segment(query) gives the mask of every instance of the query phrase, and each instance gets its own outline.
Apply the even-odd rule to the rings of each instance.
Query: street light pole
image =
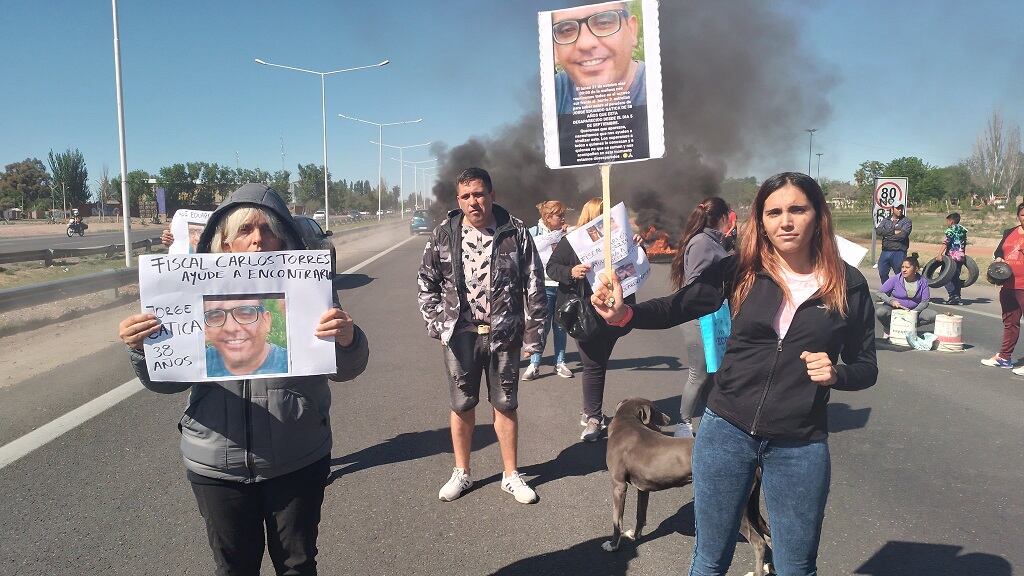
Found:
[[[120,44],[119,39],[119,29],[117,5],[117,0],[112,0],[113,34],[117,112],[119,139],[119,153],[121,180],[121,199],[123,222],[123,231],[125,248],[125,267],[131,267],[131,250],[127,247],[131,246],[130,233],[130,211],[127,178],[127,169],[124,118],[123,93],[121,79]]]
[[[805,129],[809,134],[809,141],[808,164],[808,169],[807,174],[809,175],[811,168],[811,157],[813,138],[813,133],[817,131],[816,127],[811,129]]]
[[[407,164],[414,167],[414,185],[417,202],[416,203],[417,209],[422,208],[422,198],[419,189],[420,184],[419,179],[419,172],[421,169],[425,171],[437,167],[435,166],[425,166],[421,168],[419,165],[422,164],[436,162],[438,158],[432,158],[419,161],[411,161],[407,162],[401,159],[397,159],[392,157],[389,159],[400,162],[403,168]],[[423,144],[410,146],[405,147],[412,147],[423,146],[431,144],[432,142]]]
[[[318,75],[320,76],[321,84],[322,118],[323,151],[324,175],[325,228],[329,229],[330,214],[329,209],[329,197],[328,188],[329,184],[328,169],[327,137],[326,118],[325,91],[325,77],[329,75],[363,69],[383,66],[388,65],[390,61],[386,59],[376,64],[355,67],[323,72],[271,63],[257,58],[253,60],[258,64]]]
[[[406,163],[404,160],[404,149],[409,148],[428,146],[433,143],[432,141],[420,144],[401,146],[385,144],[381,142],[377,142],[371,141],[371,143],[386,147],[398,149],[400,150],[400,159],[389,158],[400,162],[400,184],[401,216],[404,219],[404,199],[405,195],[404,182],[404,170]]]
[[[824,154],[819,152],[820,153],[816,153],[817,159],[817,176],[816,180],[820,180],[820,164],[821,156]]]
[[[382,206],[381,201],[383,192],[382,177],[382,127],[389,126],[416,123],[422,122],[422,118],[412,120],[387,123],[380,123],[367,120],[342,114],[338,114],[339,117],[350,120],[377,126],[379,134],[377,144],[378,142],[378,209],[377,214],[379,223],[382,217]]]

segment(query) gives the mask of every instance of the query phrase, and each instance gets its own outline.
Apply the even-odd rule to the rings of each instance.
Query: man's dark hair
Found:
[[[959,213],[954,212],[947,215],[946,219],[952,221],[953,224],[958,224],[960,223],[961,217]]]
[[[475,180],[481,180],[488,193],[492,192],[492,183],[489,173],[484,169],[476,167],[471,167],[462,171],[456,178],[456,187],[466,184]]]

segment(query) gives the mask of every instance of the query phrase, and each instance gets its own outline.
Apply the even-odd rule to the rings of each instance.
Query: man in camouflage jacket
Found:
[[[520,352],[540,352],[543,340],[541,334],[548,314],[542,264],[527,227],[495,203],[489,174],[480,168],[467,168],[456,180],[459,209],[450,212],[447,219],[433,230],[425,249],[418,275],[418,302],[430,337],[441,340],[451,396],[450,420],[455,458],[454,474],[438,493],[441,500],[452,501],[472,485],[469,475],[470,450],[481,381],[486,380],[489,401],[494,409],[494,425],[504,464],[502,488],[524,504],[536,501],[536,493],[525,484],[516,469],[518,386]]]

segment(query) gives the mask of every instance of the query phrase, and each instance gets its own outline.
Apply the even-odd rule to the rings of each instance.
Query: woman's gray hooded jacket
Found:
[[[331,394],[328,380],[345,381],[353,379],[364,371],[369,356],[366,335],[356,326],[354,341],[347,347],[335,346],[337,367],[336,374],[208,382],[151,382],[143,353],[129,348],[130,359],[141,383],[156,393],[171,394],[190,389],[187,406],[178,425],[181,435],[180,445],[185,464],[190,471],[203,476],[248,483],[262,481],[295,471],[328,456],[332,445],[330,418]],[[228,209],[241,204],[255,205],[276,214],[286,230],[286,246],[306,248],[284,201],[269,187],[258,184],[246,184],[233,192],[211,216],[199,240],[197,252],[208,252],[218,223]],[[341,308],[335,293],[335,306]]]

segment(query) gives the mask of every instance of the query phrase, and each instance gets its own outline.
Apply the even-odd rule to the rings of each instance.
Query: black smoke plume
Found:
[[[827,93],[834,80],[801,45],[801,25],[772,10],[772,4],[756,0],[731,0],[727,2],[704,2],[696,0],[663,0],[660,4],[660,26],[666,144],[665,158],[612,166],[612,202],[624,201],[637,215],[641,229],[651,223],[676,237],[688,213],[701,198],[718,194],[729,165],[778,165],[777,171],[791,169],[792,155],[807,126],[821,126],[830,113]],[[535,204],[546,199],[558,199],[577,209],[589,198],[601,195],[597,167],[549,170],[544,163],[538,92],[538,108],[489,137],[475,138],[454,147],[438,146],[434,151],[442,165],[433,189],[438,210],[454,207],[454,177],[467,166],[480,166],[492,173],[498,202],[528,223],[537,219]]]

